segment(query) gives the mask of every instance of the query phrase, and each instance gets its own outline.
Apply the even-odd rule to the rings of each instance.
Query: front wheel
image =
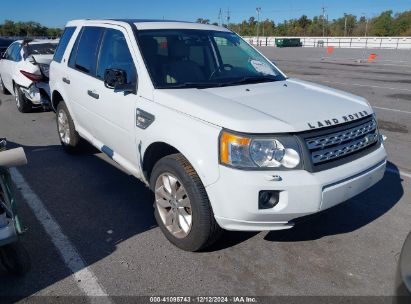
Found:
[[[23,113],[27,113],[31,111],[32,110],[32,106],[30,101],[25,97],[21,89],[18,85],[15,85],[14,88],[14,94],[15,98],[16,106],[19,112]]]
[[[187,251],[199,251],[213,244],[220,237],[222,230],[215,220],[213,212],[205,189],[199,177],[192,166],[185,157],[180,154],[174,154],[165,157],[158,161],[155,166],[151,175],[150,185],[155,195],[155,200],[154,204],[156,221],[168,240],[176,246]]]

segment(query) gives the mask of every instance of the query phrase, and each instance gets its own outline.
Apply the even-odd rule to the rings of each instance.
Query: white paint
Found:
[[[57,249],[65,264],[73,273],[74,280],[80,289],[89,297],[92,302],[105,303],[112,303],[103,287],[99,283],[94,273],[89,269],[77,250],[68,238],[63,232],[61,228],[47,209],[41,200],[31,188],[19,171],[15,168],[11,168],[10,171],[14,184],[19,188],[22,195],[38,220],[50,237],[52,242]]]
[[[387,167],[386,170],[387,172],[396,174],[404,177],[411,178],[411,173],[405,172],[401,170],[391,168]]]

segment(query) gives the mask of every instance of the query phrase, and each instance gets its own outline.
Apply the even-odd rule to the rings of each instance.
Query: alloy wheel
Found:
[[[58,114],[58,120],[57,118],[58,126],[58,130],[61,141],[65,144],[68,145],[70,144],[70,128],[68,118],[66,113],[64,110],[60,110]]]
[[[17,108],[20,108],[21,104],[20,96],[19,95],[19,91],[17,90],[19,90],[15,85],[14,90],[15,100]]]
[[[182,183],[171,173],[162,173],[157,179],[155,187],[155,202],[158,212],[163,223],[170,233],[177,238],[184,238],[189,234],[192,226],[192,210],[190,200],[187,192]]]

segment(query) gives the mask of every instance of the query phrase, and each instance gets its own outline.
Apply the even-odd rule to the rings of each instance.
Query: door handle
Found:
[[[64,77],[63,76],[62,81],[66,83],[66,84],[70,84],[70,80],[68,78]]]
[[[88,90],[87,92],[89,96],[93,97],[91,98],[99,99],[99,94],[96,93],[91,90]]]

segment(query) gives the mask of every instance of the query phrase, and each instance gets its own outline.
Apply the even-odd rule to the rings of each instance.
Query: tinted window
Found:
[[[268,61],[236,34],[229,32],[181,29],[164,29],[162,30],[139,30],[137,37],[142,54],[151,77],[156,88],[204,87],[240,85],[247,81],[255,83],[276,81],[285,79],[280,72]]]
[[[98,27],[84,27],[81,34],[78,39],[78,43],[77,48],[73,48],[73,52],[77,51],[76,52],[74,57],[72,53],[73,58],[70,58],[69,65],[73,63],[75,68],[91,75],[95,76],[95,71],[97,55],[100,40],[103,29]]]
[[[16,61],[16,62],[21,60],[22,59],[21,54],[21,48],[20,44],[15,44],[11,53],[10,60]]]
[[[14,49],[17,45],[18,44],[14,44],[10,46],[7,50],[5,55],[5,59],[10,60],[12,60],[12,54]]]
[[[104,79],[104,74],[106,69],[120,69],[126,71],[127,79],[128,83],[134,83],[136,80],[136,71],[130,51],[125,38],[122,32],[117,30],[111,29],[107,29],[104,35],[103,41],[101,47],[98,66],[97,71],[97,77]]]
[[[61,38],[57,48],[53,59],[57,62],[61,62],[62,59],[65,51],[70,40],[76,28],[74,27],[68,27],[66,28],[65,28],[64,32]]]

